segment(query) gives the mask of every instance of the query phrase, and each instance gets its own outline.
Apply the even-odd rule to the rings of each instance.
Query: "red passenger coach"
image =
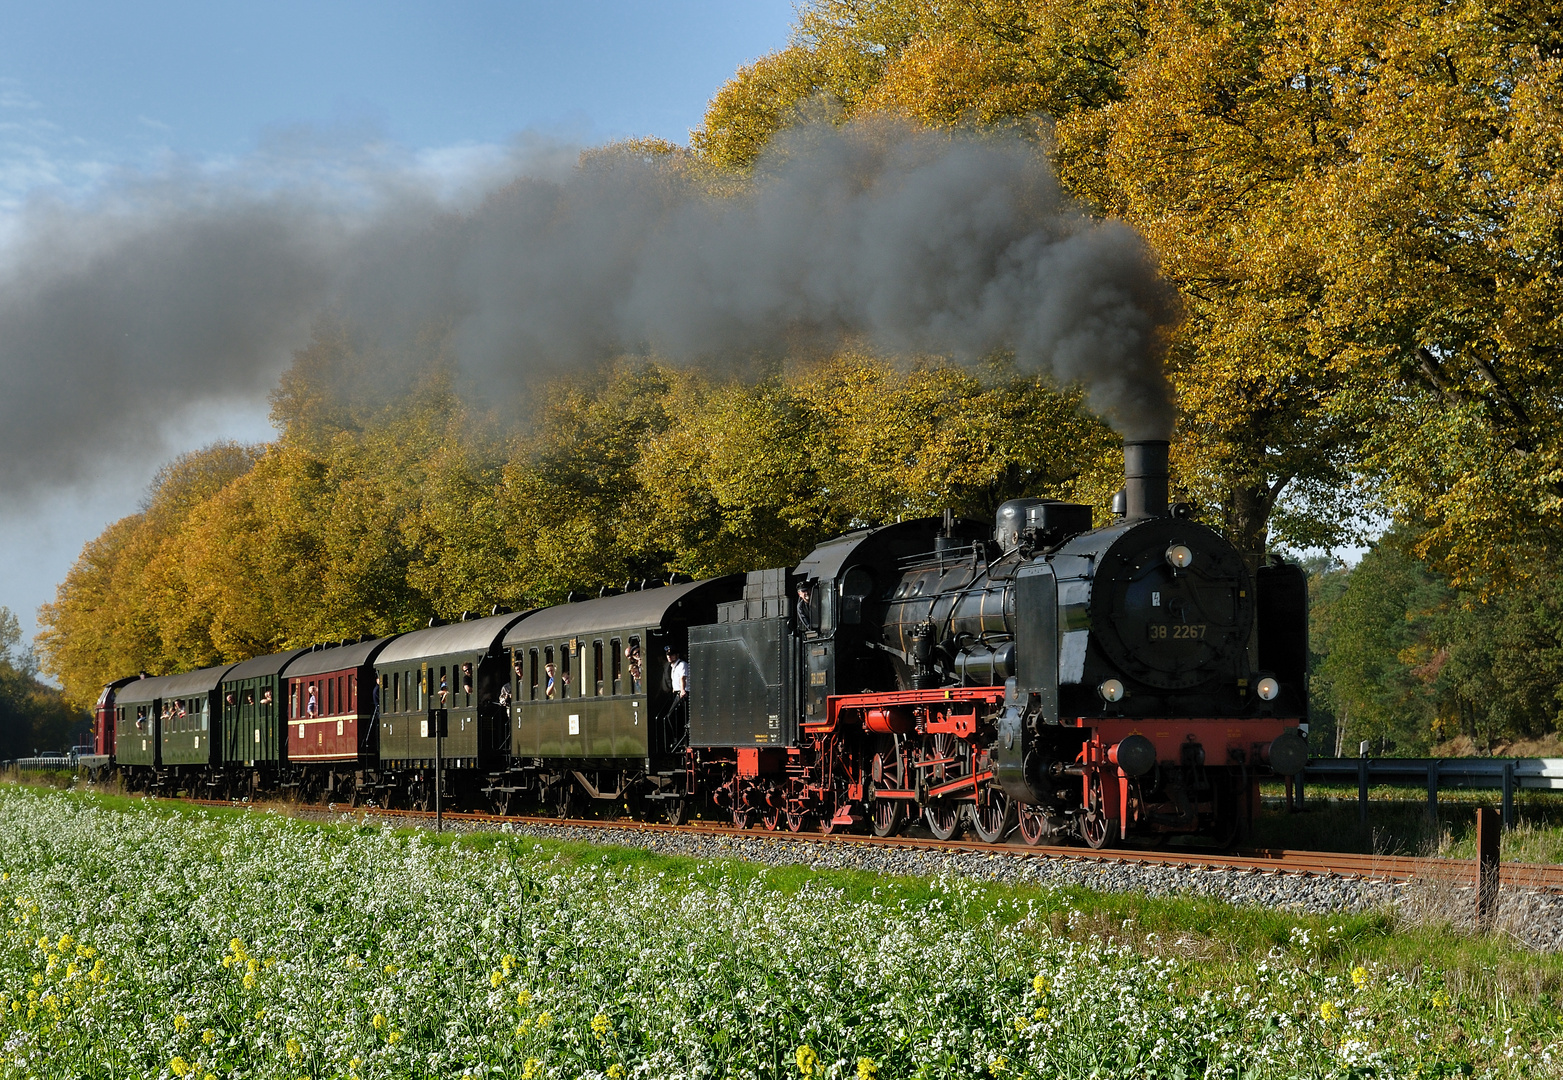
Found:
[[[295,660],[286,671],[285,705],[287,726],[284,750],[302,797],[328,797],[350,802],[378,785],[376,723],[379,715],[373,661],[393,637],[322,647]]]

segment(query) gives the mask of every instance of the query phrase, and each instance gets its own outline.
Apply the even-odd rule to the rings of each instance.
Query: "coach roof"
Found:
[[[685,607],[701,603],[715,603],[732,597],[707,595],[729,587],[736,594],[736,585],[743,580],[738,574],[565,604],[541,610],[510,630],[503,641],[507,648],[522,642],[615,630],[658,626]]]
[[[373,662],[383,648],[401,635],[390,636],[339,646],[330,645],[307,651],[287,667],[286,674],[291,678],[340,671],[363,666]]]
[[[527,616],[523,613],[511,613],[474,620],[462,621],[411,632],[396,639],[376,658],[377,666],[448,655],[485,653],[493,647],[507,628]]]
[[[139,680],[128,684],[117,694],[116,704],[149,702],[155,699],[181,698],[211,692],[219,687],[226,673],[232,668],[228,664],[185,673]]]
[[[278,674],[290,661],[310,650],[299,649],[255,657],[235,665],[223,678],[222,682],[232,682]]]

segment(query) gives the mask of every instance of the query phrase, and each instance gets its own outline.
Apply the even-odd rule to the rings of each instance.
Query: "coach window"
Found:
[[[594,692],[596,696],[602,696],[605,691],[604,667],[603,662],[604,654],[603,643],[600,639],[593,642],[592,665],[592,677],[594,681]]]
[[[209,731],[210,721],[206,699],[202,699],[198,704],[198,710],[200,714],[200,726],[202,731]]]
[[[616,695],[621,694],[622,658],[621,641],[617,638],[610,639],[611,686],[610,693]]]
[[[626,650],[626,666],[630,684],[630,693],[637,694],[641,692],[643,680],[643,670],[644,660],[639,635],[634,635],[629,638]]]
[[[528,653],[527,673],[528,685],[528,700],[536,700],[538,693],[540,664],[539,663],[539,653],[537,649],[531,649]]]
[[[572,680],[572,650],[570,642],[563,642],[560,647],[559,681],[560,685],[560,698],[566,698],[570,696],[570,688]]]

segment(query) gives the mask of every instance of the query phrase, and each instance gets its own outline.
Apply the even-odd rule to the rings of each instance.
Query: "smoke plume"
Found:
[[[158,452],[193,410],[262,397],[326,312],[388,344],[434,324],[445,327],[467,382],[494,396],[512,392],[531,378],[628,350],[707,364],[851,342],[892,353],[938,353],[969,359],[1007,348],[1023,366],[1087,388],[1089,403],[1131,437],[1166,437],[1173,412],[1159,352],[1160,333],[1175,319],[1175,302],[1139,235],[1123,224],[1092,222],[1061,192],[1041,156],[1017,138],[949,135],[899,125],[804,126],[780,139],[741,190],[714,191],[717,181],[649,154],[589,154],[578,167],[560,167],[561,148],[518,153],[512,180],[459,211],[400,175],[384,177],[373,198],[344,199],[322,187],[266,192],[174,178],[145,182],[90,209],[40,204],[25,213],[0,281],[0,498],[88,477],[111,455]]]

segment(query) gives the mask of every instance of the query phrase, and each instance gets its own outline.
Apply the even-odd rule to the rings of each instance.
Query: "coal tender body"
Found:
[[[1096,848],[1132,835],[1202,834],[1230,842],[1251,820],[1261,776],[1294,774],[1305,762],[1306,593],[1302,571],[1286,564],[1254,566],[1213,530],[1168,512],[1166,442],[1128,443],[1122,514],[1112,526],[1092,530],[1089,507],[1039,500],[1006,502],[992,534],[971,523],[926,519],[855,533],[823,545],[793,571],[750,573],[742,600],[721,606],[715,625],[691,628],[690,791],[703,791],[737,823],[798,830],[813,821],[826,830],[865,827],[886,836],[919,818],[936,837],[951,837],[965,825],[990,842],[1017,828],[1028,843],[1077,836]]]

